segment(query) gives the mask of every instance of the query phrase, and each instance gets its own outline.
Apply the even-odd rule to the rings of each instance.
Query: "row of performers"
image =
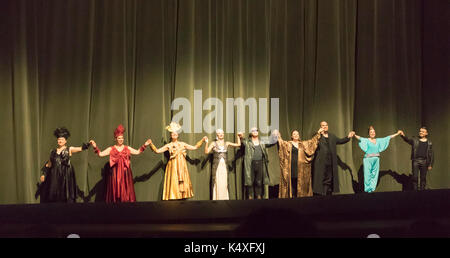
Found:
[[[249,139],[244,139],[242,133],[238,133],[237,143],[224,141],[224,131],[216,130],[217,138],[210,146],[206,136],[193,146],[179,140],[180,125],[173,122],[165,128],[170,132],[171,142],[160,148],[155,147],[150,138],[137,150],[124,144],[124,128],[121,124],[114,132],[116,144],[101,151],[93,140],[78,147],[66,147],[67,140],[71,133],[65,128],[57,128],[54,133],[57,139],[58,147],[51,151],[50,158],[45,165],[40,180],[46,185],[41,193],[41,201],[54,202],[75,202],[77,194],[74,170],[69,159],[73,154],[88,149],[91,144],[99,157],[109,156],[110,173],[106,174],[106,202],[136,202],[130,161],[130,155],[140,155],[148,146],[156,153],[168,152],[170,157],[166,166],[162,200],[177,200],[190,198],[194,195],[186,160],[186,151],[199,149],[205,141],[205,154],[213,153],[212,170],[212,199],[217,200],[229,200],[228,186],[227,155],[229,147],[245,147],[244,164],[245,191],[248,199],[268,198],[267,147],[278,145],[281,174],[279,188],[279,198],[286,198],[310,196],[314,194],[323,195],[330,195],[334,192],[339,192],[338,187],[336,145],[348,143],[352,137],[357,138],[359,146],[365,154],[363,159],[365,192],[373,192],[376,187],[379,171],[380,153],[388,147],[390,139],[399,135],[413,147],[411,156],[413,171],[412,181],[415,190],[425,189],[427,171],[432,169],[433,161],[432,143],[427,138],[428,133],[425,127],[420,128],[418,137],[407,138],[401,129],[395,134],[381,138],[376,138],[375,129],[371,126],[368,131],[369,138],[359,137],[353,130],[345,138],[338,138],[328,130],[328,123],[323,120],[317,133],[309,140],[300,140],[300,133],[296,130],[292,131],[290,141],[283,140],[277,129],[271,134],[276,139],[275,144],[267,144],[260,142],[257,128],[252,128]],[[312,180],[312,168],[314,168],[314,180]],[[420,185],[418,182],[420,170]]]

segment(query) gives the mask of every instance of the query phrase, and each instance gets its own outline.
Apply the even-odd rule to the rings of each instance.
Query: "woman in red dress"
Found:
[[[120,124],[114,132],[116,144],[102,151],[99,150],[94,140],[89,141],[94,148],[95,153],[100,157],[109,156],[110,158],[110,172],[106,174],[106,203],[121,202],[135,202],[136,200],[133,181],[133,177],[130,165],[130,155],[138,155],[144,151],[146,147],[151,143],[148,139],[137,151],[129,146],[123,144],[124,140],[124,136],[123,135],[125,131],[124,127]]]

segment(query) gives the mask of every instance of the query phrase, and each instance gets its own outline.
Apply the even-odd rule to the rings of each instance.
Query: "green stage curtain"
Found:
[[[196,116],[204,117],[211,111],[205,110],[199,115],[194,107],[209,98],[218,98],[223,102],[223,128],[226,120],[225,98],[268,98],[279,98],[279,130],[286,140],[293,129],[299,130],[302,139],[309,139],[323,120],[327,121],[331,132],[342,138],[355,129],[358,135],[367,136],[367,127],[373,124],[379,137],[395,133],[400,128],[410,136],[416,135],[422,123],[429,127],[436,154],[434,169],[428,176],[429,188],[448,188],[450,184],[447,147],[450,143],[448,133],[449,112],[448,103],[448,45],[436,41],[436,37],[448,41],[439,25],[446,24],[446,13],[441,11],[443,5],[422,0],[247,0],[243,1],[223,0],[147,0],[64,0],[3,0],[0,9],[1,35],[0,48],[1,122],[0,135],[3,151],[0,173],[0,203],[37,203],[40,199],[35,197],[40,171],[57,142],[52,132],[56,127],[66,126],[72,134],[68,141],[68,146],[79,146],[93,138],[102,150],[114,144],[113,130],[121,123],[126,128],[125,143],[137,149],[150,137],[158,148],[168,141],[169,135],[164,128],[180,110],[171,110],[171,102],[177,98],[185,98],[190,101],[192,123]],[[142,155],[131,157],[137,201],[161,201],[166,158],[147,149]],[[398,137],[392,140],[389,147],[381,156],[380,182],[377,191],[399,191],[404,189],[411,171],[410,147]],[[91,149],[72,156],[77,183],[85,198],[77,201],[102,201],[104,189],[102,173],[109,158],[98,158]],[[361,167],[363,153],[353,141],[338,147],[340,189],[342,194],[359,192],[361,188]],[[189,170],[194,190],[194,200],[210,200],[210,166],[202,146],[201,150],[189,151]],[[237,150],[231,148],[229,181],[230,199],[243,199],[242,160],[236,156]],[[269,148],[270,185],[278,185],[280,172],[276,146]],[[215,133],[196,132],[193,123],[190,133],[182,133],[179,139],[193,145],[204,136],[215,139]],[[194,104],[194,90],[202,90],[202,102]],[[235,142],[237,130],[235,122],[235,133],[226,133],[226,140]],[[246,134],[250,124],[246,121]]]

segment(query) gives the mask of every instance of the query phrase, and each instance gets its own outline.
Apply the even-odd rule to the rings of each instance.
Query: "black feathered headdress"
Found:
[[[64,137],[66,140],[70,137],[70,133],[67,128],[63,127],[62,127],[55,129],[54,134],[56,138]]]

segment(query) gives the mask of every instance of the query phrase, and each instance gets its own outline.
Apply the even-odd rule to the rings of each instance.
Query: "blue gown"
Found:
[[[363,160],[364,172],[364,186],[365,192],[371,192],[375,191],[378,179],[379,171],[379,153],[385,150],[389,145],[390,140],[392,136],[388,136],[383,138],[376,138],[376,144],[373,143],[367,138],[360,137],[359,146],[365,153]]]

